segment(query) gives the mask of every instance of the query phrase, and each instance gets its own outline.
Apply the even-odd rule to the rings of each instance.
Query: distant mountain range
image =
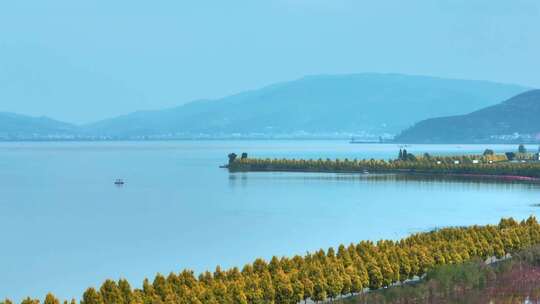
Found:
[[[397,136],[396,141],[407,143],[464,143],[487,142],[540,142],[540,90],[531,90],[511,98],[499,104],[476,111],[466,115],[461,115],[428,119],[418,123]]]
[[[61,138],[71,137],[79,132],[78,127],[70,124],[58,121],[45,117],[33,117],[11,113],[0,112],[0,140],[19,139],[43,139],[48,138],[52,139],[56,138],[63,139]]]
[[[294,81],[281,83],[219,99],[195,101],[175,108],[157,111],[142,111],[81,126],[75,126],[41,118],[31,118],[20,116],[18,121],[4,122],[9,116],[0,116],[0,135],[4,138],[32,138],[36,135],[69,136],[73,138],[109,139],[182,138],[207,137],[275,137],[291,136],[298,137],[342,137],[354,134],[367,137],[391,136],[416,122],[430,117],[456,115],[469,112],[492,105],[529,89],[521,86],[481,81],[461,80],[393,74],[353,74],[349,75],[325,75],[305,77]],[[11,127],[3,129],[4,123]]]

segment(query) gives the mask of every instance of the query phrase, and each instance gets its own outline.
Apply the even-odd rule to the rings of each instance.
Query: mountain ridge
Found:
[[[529,89],[523,86],[478,80],[468,80],[389,73],[359,73],[334,75],[326,74],[305,76],[296,80],[280,82],[216,99],[200,99],[167,109],[138,111],[83,125],[64,125],[78,138],[113,139],[124,139],[226,137],[276,137],[293,134],[310,137],[325,137],[357,135],[362,136],[391,136],[420,120],[437,116],[455,115],[476,110],[496,103]]]
[[[12,138],[22,138],[31,139],[50,138],[71,136],[77,132],[78,127],[74,125],[56,120],[45,116],[34,117],[10,112],[0,112],[0,140],[4,140]]]
[[[421,118],[427,118],[432,113],[446,113],[457,114],[455,108],[448,102],[464,99],[462,103],[466,109],[474,110],[497,102],[527,89],[525,87],[474,80],[473,81],[424,76],[412,76],[399,74],[363,73],[361,74],[327,75],[313,75],[300,78],[296,80],[278,83],[216,99],[195,101],[176,107],[163,110],[138,112],[86,125],[86,129],[103,135],[124,136],[142,131],[143,135],[150,135],[160,133],[192,133],[224,134],[241,133],[283,133],[306,132],[311,133],[340,132],[396,133]],[[399,111],[388,111],[388,107],[399,108],[401,102],[411,105],[417,113],[410,114],[411,118],[404,118]],[[438,108],[428,109],[433,103],[438,104]]]
[[[396,141],[407,143],[471,142],[516,141],[540,141],[540,125],[537,118],[540,117],[540,89],[534,89],[519,94],[500,103],[463,115],[450,116],[427,119],[419,122],[396,137]]]

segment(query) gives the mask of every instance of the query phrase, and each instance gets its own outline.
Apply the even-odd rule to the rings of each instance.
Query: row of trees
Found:
[[[357,244],[340,245],[336,252],[333,248],[290,258],[284,257],[274,257],[268,262],[259,258],[241,269],[235,268],[223,270],[218,266],[214,272],[205,272],[196,277],[193,271],[187,270],[165,276],[158,274],[152,281],[145,279],[141,288],[133,289],[127,281],[122,279],[118,281],[106,280],[99,289],[87,288],[82,297],[80,304],[216,304],[220,303],[229,304],[294,304],[310,299],[317,302],[362,292],[368,289],[377,289],[420,276],[438,265],[458,264],[476,257],[485,259],[493,256],[502,257],[509,253],[540,243],[540,226],[533,216],[519,223],[512,219],[504,219],[497,225],[446,228],[425,233],[418,233],[398,241],[382,240],[377,242],[363,241]],[[59,304],[58,300],[50,293],[44,300],[43,304]],[[39,300],[27,298],[21,304],[39,304]],[[4,304],[12,304],[7,299]]]
[[[374,172],[412,172],[442,174],[467,174],[490,175],[504,175],[534,177],[540,177],[540,162],[516,163],[507,162],[504,155],[455,156],[443,157],[426,155],[416,157],[412,160],[371,160],[329,159],[317,159],[263,159],[251,158],[237,159],[229,163],[229,171],[295,171],[318,172],[361,172],[367,170]],[[411,159],[410,154],[405,154],[407,159]]]

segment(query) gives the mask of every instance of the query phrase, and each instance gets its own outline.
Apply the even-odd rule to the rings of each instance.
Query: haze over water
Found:
[[[371,175],[298,173],[230,173],[217,167],[224,163],[229,152],[246,152],[255,157],[317,158],[395,158],[399,145],[362,145],[336,141],[172,141],[167,142],[9,143],[0,143],[0,237],[2,241],[0,264],[0,298],[9,297],[19,301],[23,296],[43,297],[49,290],[62,298],[80,297],[85,287],[98,286],[107,278],[125,277],[137,288],[144,278],[189,268],[196,271],[213,270],[218,263],[224,267],[240,266],[259,257],[269,258],[273,255],[292,255],[362,240],[386,238],[397,239],[412,233],[444,226],[495,223],[502,217],[512,216],[521,219],[537,212],[531,205],[540,203],[540,187],[529,184],[485,183],[449,180],[443,181],[385,178]],[[413,153],[451,154],[480,153],[487,147],[500,151],[513,151],[516,146],[478,145],[415,145],[406,148]],[[115,178],[124,178],[127,184],[121,188],[113,185]]]

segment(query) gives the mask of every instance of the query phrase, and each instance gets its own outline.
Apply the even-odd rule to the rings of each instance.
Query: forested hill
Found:
[[[492,106],[464,115],[435,118],[422,121],[401,133],[395,140],[399,142],[412,143],[450,143],[528,141],[540,140],[540,90],[531,90],[511,98],[499,104]]]
[[[15,139],[41,139],[48,138],[52,139],[59,136],[63,138],[66,136],[71,136],[77,133],[77,127],[73,125],[55,120],[45,117],[33,117],[11,113],[3,112],[0,115],[0,140]]]
[[[363,132],[379,135],[385,133],[396,134],[401,130],[419,120],[435,116],[460,114],[494,104],[528,89],[519,86],[481,81],[457,80],[429,77],[392,74],[352,74],[354,75],[310,76],[294,81],[281,83],[215,100],[196,101],[168,110],[138,112],[84,126],[87,133],[99,136],[131,137],[159,135],[196,135],[200,134],[221,135],[238,134],[242,135],[257,134],[326,134],[340,132],[361,134]]]

